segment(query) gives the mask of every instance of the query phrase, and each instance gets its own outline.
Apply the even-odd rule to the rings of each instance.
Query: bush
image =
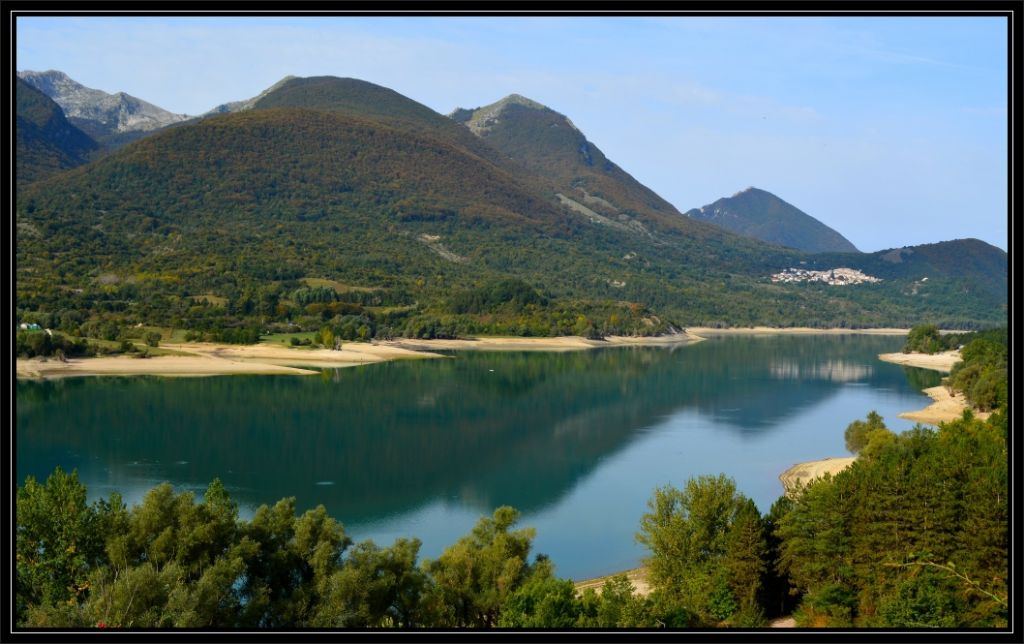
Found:
[[[944,350],[944,347],[936,324],[924,324],[913,327],[909,333],[903,351],[904,353],[917,352],[931,354]]]

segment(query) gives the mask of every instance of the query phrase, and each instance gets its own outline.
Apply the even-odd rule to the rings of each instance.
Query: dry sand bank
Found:
[[[934,402],[922,410],[900,413],[899,417],[915,422],[936,425],[942,422],[952,421],[961,417],[964,410],[970,407],[962,393],[951,394],[944,384],[923,390]],[[958,350],[951,350],[935,354],[911,353],[901,353],[879,354],[881,360],[897,364],[929,369],[948,374],[961,358]],[[983,419],[988,418],[991,414],[974,410],[974,416]]]
[[[343,343],[342,350],[293,348],[269,344],[243,345],[231,345],[207,343],[172,344],[161,345],[167,348],[185,352],[213,359],[250,363],[277,365],[300,365],[330,368],[348,367],[399,359],[417,359],[441,357],[435,354],[382,344],[360,343]]]
[[[961,358],[957,349],[934,354],[914,353],[891,353],[879,354],[879,360],[907,366],[929,369],[948,373]]]
[[[410,350],[473,350],[498,351],[573,351],[615,346],[673,346],[689,344],[704,339],[689,333],[680,333],[672,335],[651,337],[635,337],[609,336],[603,340],[592,340],[577,336],[541,337],[484,337],[448,340],[441,339],[425,340],[401,338],[379,345]]]
[[[941,385],[922,390],[936,402],[918,411],[899,413],[899,417],[915,422],[936,425],[942,422],[952,421],[961,417],[965,409],[970,408],[962,393],[951,394],[944,385]],[[973,410],[974,416],[981,419],[987,419],[991,413]]]
[[[121,356],[69,359],[65,363],[55,359],[18,359],[16,367],[17,378],[47,379],[78,376],[123,375],[155,375],[179,377],[242,374],[274,374],[309,375],[317,372],[278,365],[215,359],[197,355],[184,356],[157,356],[145,359]]]
[[[127,356],[119,356],[70,359],[66,362],[53,359],[18,359],[16,371],[18,378],[56,378],[74,376],[122,375],[203,376],[242,374],[287,375],[313,375],[317,371],[299,368],[294,365],[328,368],[350,367],[398,359],[414,359],[440,357],[433,354],[394,347],[354,343],[338,351],[322,349],[309,350],[267,345],[232,345],[208,343],[189,343],[185,344],[164,344],[163,347],[188,355],[156,356],[144,359]]]
[[[688,327],[687,332],[697,336],[720,335],[838,335],[849,334],[872,335],[905,335],[909,334],[909,329],[889,328],[869,328],[861,329],[839,328],[826,328],[790,327],[783,328],[775,327],[754,326],[756,327],[738,327],[722,328],[700,327]]]
[[[833,475],[847,468],[856,460],[857,456],[829,458],[796,464],[778,476],[785,490],[790,490],[799,483],[805,485],[810,481],[820,477],[827,473]]]
[[[588,588],[592,588],[598,593],[600,593],[606,581],[618,575],[626,575],[632,585],[634,586],[635,592],[642,596],[648,595],[651,590],[648,580],[646,568],[642,567],[610,575],[581,581],[575,584],[576,592],[581,593]]]
[[[375,343],[344,343],[341,350],[294,348],[273,344],[235,345],[212,343],[165,343],[160,346],[185,355],[158,356],[142,359],[129,356],[120,356],[74,359],[63,362],[53,359],[18,359],[16,371],[18,378],[55,378],[72,376],[111,375],[205,376],[239,374],[276,374],[309,375],[317,372],[298,367],[342,368],[402,359],[418,359],[443,357],[430,350],[540,351],[572,351],[614,346],[679,346],[703,340],[685,333],[670,336],[650,337],[610,337],[605,340],[590,340],[580,337],[532,338],[508,337],[490,337],[456,340],[424,340],[404,339]]]

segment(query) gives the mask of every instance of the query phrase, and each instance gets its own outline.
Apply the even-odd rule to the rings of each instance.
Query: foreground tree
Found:
[[[657,489],[648,504],[649,512],[643,515],[637,540],[648,548],[652,554],[645,560],[653,584],[664,596],[665,600],[686,610],[700,623],[717,624],[739,613],[741,608],[751,611],[757,610],[757,597],[766,567],[764,559],[766,545],[761,518],[753,504],[737,492],[733,481],[723,475],[691,478],[682,490],[669,486]]]

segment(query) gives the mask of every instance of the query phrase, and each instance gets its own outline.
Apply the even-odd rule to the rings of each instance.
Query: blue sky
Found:
[[[287,74],[351,76],[387,86],[440,112],[490,103],[518,92],[565,114],[611,159],[684,212],[751,186],[768,190],[839,231],[864,251],[973,236],[1007,249],[1007,36],[1005,19],[980,17],[737,17],[616,18],[358,18],[174,18],[147,17],[19,18],[17,24],[17,70],[59,69],[84,85],[111,92],[123,91],[175,112],[199,114],[223,102],[252,97]]]

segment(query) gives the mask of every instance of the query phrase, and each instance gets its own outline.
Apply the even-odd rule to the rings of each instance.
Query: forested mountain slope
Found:
[[[323,77],[286,80],[245,110],[169,127],[95,162],[33,186],[18,200],[18,308],[23,312],[69,313],[69,319],[114,318],[205,330],[290,324],[313,329],[356,315],[373,332],[423,335],[488,332],[539,334],[597,332],[659,332],[681,324],[909,325],[919,321],[921,299],[904,295],[904,277],[853,287],[772,284],[770,274],[815,257],[742,237],[685,217],[589,147],[598,171],[584,161],[558,160],[566,142],[550,141],[552,157],[542,164],[525,152],[517,159],[460,124],[388,89],[358,80]],[[980,297],[928,300],[942,320],[979,325],[1006,317]],[[576,198],[565,194],[578,179]]]
[[[67,121],[60,107],[44,94],[19,78],[16,81],[16,172],[18,185],[26,184],[87,162],[90,156],[99,148],[98,144],[83,132]]]

